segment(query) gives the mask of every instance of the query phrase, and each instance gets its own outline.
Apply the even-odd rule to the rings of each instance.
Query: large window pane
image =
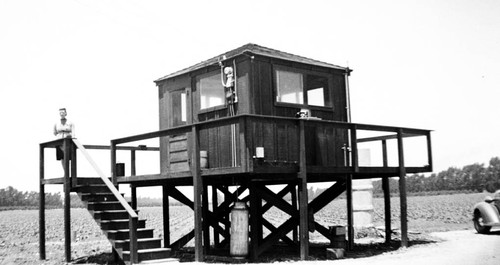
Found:
[[[279,70],[277,70],[276,73],[277,100],[277,102],[282,102],[298,104],[304,104],[303,93],[303,83],[302,74]]]
[[[325,106],[332,107],[332,102],[331,98],[329,94],[328,83],[328,78],[320,76],[312,75],[307,75],[307,81],[306,85],[307,95],[307,101],[308,105],[317,106]]]
[[[216,106],[225,105],[225,100],[224,87],[222,86],[220,74],[219,72],[215,72],[208,75],[200,77],[198,80],[197,85],[200,92],[200,108],[204,109]]]

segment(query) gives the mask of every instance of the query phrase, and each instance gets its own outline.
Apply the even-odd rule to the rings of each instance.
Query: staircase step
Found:
[[[78,178],[77,179],[77,183],[78,185],[82,185],[99,184],[104,185],[104,183],[102,179],[100,178],[94,178],[80,177]]]
[[[93,193],[95,194],[87,193],[78,193],[79,196],[82,201],[92,202],[103,201],[117,201],[118,199],[111,193]],[[122,196],[125,194],[121,194]]]
[[[125,210],[108,210],[104,211],[94,211],[93,213],[94,219],[99,220],[104,220],[123,219],[128,219],[129,217],[129,215],[127,211]],[[136,210],[136,214],[137,213],[140,211]]]
[[[167,248],[154,248],[156,249],[138,250],[139,262],[148,260],[163,259],[169,258],[171,254],[171,250]],[[123,260],[128,261],[130,260],[130,251],[123,251]]]
[[[115,210],[124,210],[124,208],[119,201],[114,201],[106,202],[108,201],[104,202],[89,202],[87,205],[87,209],[92,211],[96,211]]]
[[[138,239],[138,249],[144,249],[161,248],[161,239],[159,238],[140,238],[142,239]],[[130,249],[130,240],[128,239],[126,240],[118,240],[114,241],[114,247],[116,248],[120,248],[124,251],[129,251]]]
[[[130,238],[129,231],[129,229],[123,229],[119,230],[102,230],[107,233],[107,235],[108,239],[115,240],[125,240]],[[152,238],[153,236],[153,229],[145,228],[138,228],[137,231],[137,238]]]
[[[102,220],[100,221],[100,225],[102,230],[113,230],[128,229],[129,227],[129,219],[114,219],[112,220]],[[145,228],[146,226],[146,220],[138,220],[138,228]]]
[[[84,193],[89,193],[93,194],[98,193],[110,193],[110,192],[109,188],[105,185],[77,185],[71,190],[74,191]]]

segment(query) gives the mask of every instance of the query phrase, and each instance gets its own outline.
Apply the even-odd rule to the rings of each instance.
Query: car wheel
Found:
[[[478,233],[483,234],[487,234],[491,230],[491,226],[484,226],[483,218],[481,213],[478,209],[474,212],[474,216],[473,220],[475,229]]]

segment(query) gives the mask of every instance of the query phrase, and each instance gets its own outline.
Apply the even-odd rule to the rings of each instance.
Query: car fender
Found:
[[[483,219],[484,224],[489,226],[492,225],[500,225],[500,214],[498,210],[495,206],[485,202],[479,202],[481,203],[477,203],[474,207],[474,211],[479,210]]]

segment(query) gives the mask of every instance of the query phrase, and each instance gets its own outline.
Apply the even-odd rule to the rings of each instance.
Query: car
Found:
[[[479,202],[474,206],[473,219],[474,226],[476,231],[481,234],[485,234],[489,233],[492,227],[500,227],[500,190],[497,190],[494,194],[493,198],[490,196],[486,196],[483,202]]]

